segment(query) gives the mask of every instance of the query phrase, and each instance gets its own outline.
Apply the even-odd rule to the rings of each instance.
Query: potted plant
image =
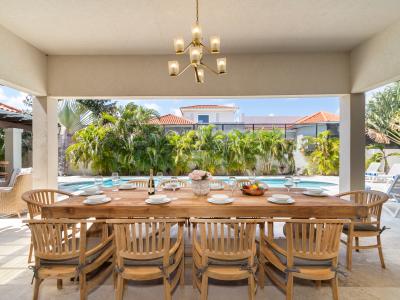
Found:
[[[200,170],[195,170],[188,175],[192,182],[192,189],[194,194],[198,196],[203,196],[207,195],[210,191],[210,188],[209,181],[212,177],[210,173],[206,171]]]

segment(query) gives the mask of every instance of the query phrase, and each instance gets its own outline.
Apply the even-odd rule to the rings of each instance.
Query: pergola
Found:
[[[364,127],[365,91],[400,79],[400,0],[367,1],[363,0],[335,0],[313,1],[305,0],[201,1],[200,19],[207,36],[217,34],[221,36],[222,50],[228,61],[228,74],[217,78],[208,75],[204,84],[196,84],[190,71],[178,78],[169,78],[166,61],[174,59],[172,41],[174,37],[182,35],[188,40],[193,19],[194,1],[171,0],[167,1],[122,1],[60,1],[28,0],[22,1],[0,0],[0,83],[25,91],[35,96],[33,104],[33,171],[35,187],[55,187],[57,183],[57,98],[109,98],[182,97],[186,98],[205,97],[236,97],[339,96],[341,100],[340,190],[359,189],[364,187],[365,139]]]

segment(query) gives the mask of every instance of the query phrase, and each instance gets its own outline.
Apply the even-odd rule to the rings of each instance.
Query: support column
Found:
[[[339,190],[342,192],[353,190],[365,189],[365,105],[365,94],[351,94],[341,97],[340,102],[340,160],[339,183]]]
[[[33,99],[33,122],[32,126],[33,146],[33,188],[57,188],[58,164],[58,148],[57,135],[58,131],[57,120],[57,101],[55,98],[45,97],[37,97]]]
[[[5,160],[9,162],[9,167],[8,171],[10,175],[14,169],[20,169],[22,166],[22,129],[16,128],[7,128],[4,130],[5,134],[5,138],[4,142],[5,146]]]

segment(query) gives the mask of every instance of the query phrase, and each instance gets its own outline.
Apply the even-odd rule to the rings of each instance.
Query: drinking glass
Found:
[[[290,191],[290,190],[293,186],[294,185],[293,180],[293,179],[289,177],[290,178],[287,178],[284,184],[284,185],[287,189],[289,193]]]
[[[236,178],[234,176],[230,176],[229,179],[229,185],[231,189],[231,193],[233,197],[233,195],[235,190],[236,184]]]
[[[95,186],[99,189],[97,190],[101,190],[103,185],[103,180],[102,176],[96,176],[94,180],[94,182]]]
[[[112,175],[112,185],[116,188],[113,190],[114,192],[118,191],[118,187],[120,182],[120,178],[118,172],[113,172]]]
[[[163,179],[163,173],[161,172],[157,172],[156,176],[157,180],[157,186],[159,187],[159,191],[163,190],[162,189],[161,183]]]
[[[173,192],[175,198],[175,192],[178,186],[178,179],[175,177],[171,177],[171,185]]]

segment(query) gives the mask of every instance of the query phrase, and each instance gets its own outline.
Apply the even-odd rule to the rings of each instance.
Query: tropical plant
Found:
[[[400,102],[400,82],[393,83],[395,84],[390,85],[383,90],[374,94],[372,98],[368,103],[366,109],[366,131],[368,136],[377,143],[384,144],[389,144],[392,142],[400,146],[400,132],[399,127],[395,124],[399,124]]]
[[[115,113],[117,109],[116,104],[114,101],[102,99],[78,99],[76,100],[78,104],[84,107],[92,113],[96,118],[100,118],[101,117],[103,113],[109,114],[113,114]]]
[[[396,156],[400,156],[400,152],[386,153],[386,151],[384,145],[380,144],[374,144],[376,145],[371,145],[367,146],[367,149],[375,149],[379,151],[375,153],[366,161],[367,167],[372,163],[375,162],[381,163],[383,160],[384,172],[388,174],[389,169],[388,158],[391,157]]]
[[[331,175],[337,175],[339,171],[339,139],[331,137],[331,134],[329,130],[319,133],[317,137],[311,137],[309,136],[304,138],[302,147],[305,155],[309,160],[310,164],[308,170],[308,172],[312,174]]]

